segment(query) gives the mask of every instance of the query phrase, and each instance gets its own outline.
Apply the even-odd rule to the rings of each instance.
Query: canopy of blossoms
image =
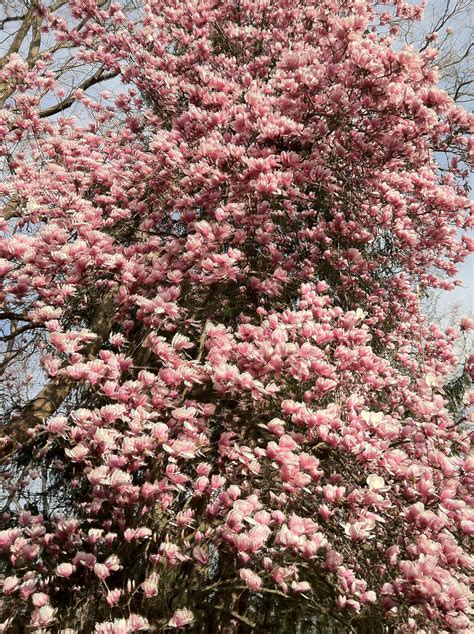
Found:
[[[474,462],[469,455],[469,430],[453,409],[444,386],[458,364],[453,345],[461,333],[429,324],[420,314],[420,298],[429,288],[452,288],[457,266],[474,246],[465,232],[473,218],[466,185],[472,118],[438,88],[434,49],[421,53],[394,47],[397,20],[419,18],[422,9],[399,0],[380,5],[364,0],[145,0],[138,19],[124,14],[117,3],[101,9],[93,0],[71,0],[69,18],[46,14],[45,23],[55,40],[76,47],[78,58],[118,76],[116,87],[93,95],[78,90],[73,100],[85,115],[76,118],[73,107],[54,117],[40,116],[44,94],[62,95],[52,56],[47,52],[32,66],[15,53],[0,71],[0,81],[11,89],[0,115],[1,151],[11,170],[0,191],[15,207],[0,224],[0,318],[12,320],[38,370],[29,398],[3,416],[0,439],[4,501],[0,539],[3,631],[123,633],[187,628],[194,632],[281,631],[309,631],[319,618],[349,631],[472,632],[469,538],[474,534],[472,502]]]

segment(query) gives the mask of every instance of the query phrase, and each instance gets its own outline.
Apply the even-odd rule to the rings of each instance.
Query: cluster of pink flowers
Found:
[[[85,123],[66,112],[53,121],[39,116],[42,94],[58,89],[47,56],[31,69],[15,54],[0,72],[17,90],[0,115],[1,146],[12,149],[13,174],[0,186],[0,193],[20,201],[18,215],[0,225],[0,302],[41,337],[40,362],[49,401],[43,416],[38,401],[26,432],[18,436],[13,415],[0,439],[4,466],[1,475],[7,498],[0,537],[2,625],[42,631],[57,627],[108,634],[192,627],[215,608],[218,618],[257,618],[250,608],[269,593],[297,604],[305,614],[334,608],[347,625],[372,615],[405,631],[469,632],[472,625],[468,540],[473,534],[472,488],[474,469],[467,427],[458,424],[443,388],[457,364],[453,343],[463,333],[429,325],[419,312],[419,289],[453,287],[452,275],[474,245],[462,232],[472,224],[472,206],[463,187],[472,118],[438,88],[433,51],[394,50],[395,18],[415,19],[422,10],[397,0],[381,18],[371,0],[144,1],[143,15],[132,22],[117,3],[100,10],[94,2],[70,1],[71,21],[50,15],[50,29],[58,40],[76,46],[78,59],[118,73],[123,87],[96,98],[79,92],[74,99],[90,117]],[[440,174],[434,153],[443,150],[456,157],[449,172]],[[227,604],[244,591],[251,596],[246,606]]]

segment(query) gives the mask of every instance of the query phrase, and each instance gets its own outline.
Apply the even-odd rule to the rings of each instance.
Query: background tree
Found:
[[[5,374],[8,381],[21,380],[21,391],[6,382],[2,450],[5,499],[0,544],[4,558],[2,614],[6,631],[59,630],[122,632],[186,627],[196,632],[243,631],[305,632],[316,626],[349,631],[414,631],[433,626],[439,631],[469,631],[468,538],[473,532],[469,506],[472,481],[467,429],[452,410],[445,385],[457,363],[453,346],[459,333],[429,324],[419,311],[419,296],[429,288],[452,288],[451,278],[473,245],[463,233],[472,220],[466,180],[471,117],[438,87],[433,51],[394,50],[400,22],[420,16],[420,9],[398,2],[380,7],[369,2],[152,1],[136,6],[80,1],[43,8],[28,5],[13,28],[0,75],[5,97],[0,126],[6,173],[0,263]],[[32,378],[19,377],[18,368],[33,369]]]
[[[473,32],[473,5],[472,0],[449,0],[445,2],[436,1],[429,3],[421,23],[402,22],[400,26],[402,39],[407,43],[414,46],[417,50],[422,51],[431,46],[436,48],[438,52],[436,63],[443,88],[452,96],[455,101],[471,106],[474,95],[472,88],[473,83],[472,70],[474,59]]]

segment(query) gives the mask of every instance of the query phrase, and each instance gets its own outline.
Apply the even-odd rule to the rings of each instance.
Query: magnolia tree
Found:
[[[140,8],[80,0],[32,9],[37,31],[51,43],[30,57],[19,46],[3,59],[0,80],[5,92],[0,129],[6,174],[1,190],[5,200],[0,243],[4,406],[0,445],[3,504],[0,537],[3,632],[126,632],[180,629],[196,632],[364,632],[471,632],[469,539],[474,531],[472,504],[473,467],[462,400],[454,402],[445,386],[457,362],[454,346],[463,333],[430,325],[420,313],[420,297],[432,288],[447,289],[473,244],[465,234],[472,212],[466,181],[472,118],[437,86],[436,51],[395,47],[398,23],[420,18],[422,9],[399,0],[378,5],[367,0],[146,0]],[[71,60],[90,70],[78,91],[65,84],[57,60]],[[93,85],[115,76],[107,91]],[[461,378],[465,387],[473,359]]]

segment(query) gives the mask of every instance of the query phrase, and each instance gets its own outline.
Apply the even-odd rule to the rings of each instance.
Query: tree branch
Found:
[[[118,75],[118,71],[114,72],[105,73],[103,69],[100,69],[90,77],[82,82],[75,90],[85,90],[103,81],[106,81],[115,77]],[[57,104],[40,112],[39,115],[40,118],[46,118],[63,111],[70,107],[74,103],[75,99],[74,95],[70,94],[69,96]]]
[[[18,416],[6,424],[0,427],[0,458],[4,458],[11,454],[30,439],[28,432],[37,425],[42,424],[57,411],[75,386],[76,382],[68,377],[62,376],[57,380],[53,380],[46,384],[35,398],[26,405]],[[85,355],[89,358],[93,358],[98,352],[110,333],[113,321],[115,303],[113,294],[110,292],[99,305],[90,323],[90,329],[97,335],[97,339],[87,347]]]

